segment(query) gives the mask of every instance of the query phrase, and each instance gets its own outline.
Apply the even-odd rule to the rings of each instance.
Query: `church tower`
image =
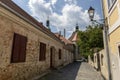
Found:
[[[79,46],[77,44],[78,38],[79,40],[78,35],[79,28],[78,24],[76,24],[75,29],[75,30],[70,37],[69,40],[72,41],[75,46],[74,51],[75,49],[74,56],[74,60],[78,60],[80,56],[79,51]]]
[[[51,30],[50,27],[50,26],[49,15],[46,21],[46,27],[50,30]]]
[[[79,31],[79,27],[77,22],[76,27],[76,32]]]

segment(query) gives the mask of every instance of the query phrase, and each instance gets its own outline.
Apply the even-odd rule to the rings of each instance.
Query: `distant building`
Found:
[[[79,27],[77,23],[76,28],[76,29],[72,34],[69,39],[70,41],[74,43],[75,47],[74,55],[75,53],[74,58],[76,60],[78,60],[80,58],[79,49],[79,47],[77,43],[78,39],[79,39],[78,36]]]

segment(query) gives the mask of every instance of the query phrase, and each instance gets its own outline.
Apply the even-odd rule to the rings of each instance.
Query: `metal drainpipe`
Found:
[[[104,28],[103,32],[104,34],[104,45],[107,59],[108,71],[108,80],[112,80],[111,69],[110,56],[109,48],[108,39],[108,31],[106,27],[108,27],[104,25],[103,29]]]
[[[103,13],[102,13],[105,20],[105,21],[103,27],[103,32],[104,46],[105,50],[107,59],[107,63],[108,71],[108,80],[112,80],[111,69],[110,56],[109,48],[108,37],[108,30],[107,26],[108,28],[107,22],[107,18],[105,19],[105,15],[104,12],[105,14],[103,4],[103,0],[101,2],[101,7],[103,11]]]

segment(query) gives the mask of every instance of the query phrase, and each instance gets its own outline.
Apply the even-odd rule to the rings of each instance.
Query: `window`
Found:
[[[108,0],[108,7],[109,11],[110,11],[114,4],[117,0]]]
[[[39,61],[44,61],[46,58],[46,44],[45,44],[41,42],[40,43],[40,52],[39,57]]]
[[[26,56],[26,47],[27,41],[27,37],[14,33],[13,45],[12,49],[11,62],[11,63],[24,62],[25,62]]]
[[[61,54],[61,49],[59,49],[59,58],[60,60],[62,55]]]
[[[95,55],[94,62],[96,62],[96,57]]]
[[[103,57],[104,57],[102,53],[101,55],[101,64],[103,67]]]
[[[118,46],[119,54],[119,58],[120,56],[120,46]]]

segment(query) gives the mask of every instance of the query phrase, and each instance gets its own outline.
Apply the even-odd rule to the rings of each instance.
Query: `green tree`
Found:
[[[99,50],[98,51],[102,49],[103,49],[103,36],[101,26],[100,28],[97,24],[95,27],[90,26],[86,27],[86,30],[84,31],[79,31],[78,34],[79,39],[77,43],[79,46],[80,50],[80,54],[85,57],[87,57],[89,55],[93,55],[95,49]]]

